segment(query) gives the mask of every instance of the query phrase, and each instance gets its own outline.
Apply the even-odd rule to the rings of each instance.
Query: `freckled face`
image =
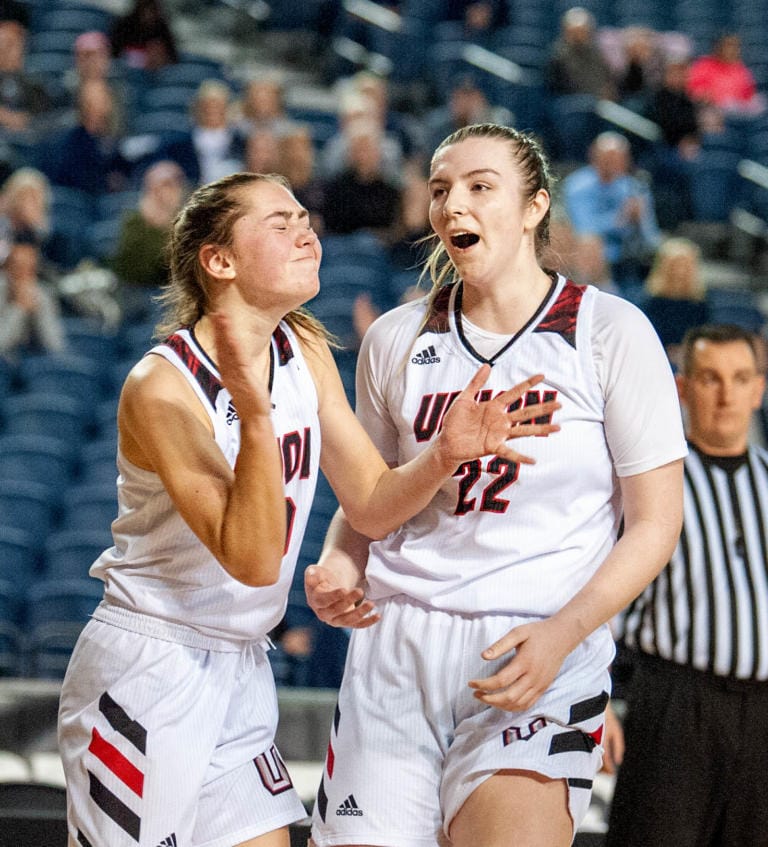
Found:
[[[429,180],[430,198],[429,221],[464,281],[471,284],[495,281],[502,278],[520,260],[524,234],[531,234],[541,217],[524,199],[522,179],[510,144],[505,140],[493,138],[470,138],[441,150],[433,161]],[[531,251],[534,239],[529,238]]]
[[[254,284],[254,294],[261,299],[285,301],[288,309],[295,308],[315,296],[319,288],[319,268],[322,250],[318,238],[310,225],[308,213],[286,188],[276,183],[265,181],[255,183],[244,189],[244,206],[248,211],[234,223],[232,251],[237,278],[246,286]]]

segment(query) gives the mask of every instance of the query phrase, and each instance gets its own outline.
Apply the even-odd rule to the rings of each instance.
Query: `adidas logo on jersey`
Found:
[[[442,360],[436,354],[435,346],[431,345],[429,347],[414,355],[411,360],[412,363],[418,365],[425,365],[438,363]]]
[[[351,793],[336,810],[336,816],[363,816],[363,811],[358,807],[353,795]]]
[[[177,841],[175,833],[173,833],[162,840],[156,847],[177,847]]]
[[[228,404],[226,414],[226,422],[228,426],[232,425],[234,421],[239,419],[238,414],[231,400]],[[159,847],[164,847],[164,845],[160,845]]]

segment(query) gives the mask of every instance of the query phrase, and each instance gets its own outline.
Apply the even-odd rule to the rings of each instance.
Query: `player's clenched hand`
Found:
[[[350,588],[343,586],[333,571],[321,565],[312,565],[306,569],[304,579],[307,602],[319,619],[327,624],[338,627],[365,628],[377,622],[380,616],[374,612],[374,603],[365,599],[363,589],[357,586]]]
[[[215,336],[217,362],[222,380],[232,396],[233,403],[241,419],[245,420],[258,415],[269,416],[271,412],[271,400],[267,385],[259,381],[257,372],[245,352],[248,348],[246,344],[241,343],[239,326],[235,317],[222,313],[211,313],[210,317]]]
[[[487,380],[491,367],[484,363],[453,403],[445,418],[439,441],[439,448],[447,464],[454,466],[483,455],[497,455],[514,462],[532,464],[535,460],[512,449],[507,442],[511,439],[529,436],[546,436],[559,430],[559,426],[551,423],[534,423],[535,419],[550,415],[562,405],[554,400],[525,406],[513,411],[508,411],[511,404],[525,396],[527,392],[544,379],[542,374],[535,375],[487,401],[479,402],[474,398]]]
[[[519,711],[529,709],[549,687],[556,676],[567,654],[562,652],[565,639],[557,624],[552,619],[517,626],[482,653],[483,658],[490,661],[497,660],[514,649],[514,657],[488,678],[469,680],[469,686],[475,690],[474,696],[485,703],[508,711]]]

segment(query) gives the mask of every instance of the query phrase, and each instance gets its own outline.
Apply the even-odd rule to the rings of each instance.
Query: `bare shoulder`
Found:
[[[321,403],[324,395],[328,389],[329,383],[335,383],[338,378],[338,371],[330,348],[326,340],[319,336],[297,336],[303,354],[314,380]]]
[[[145,451],[161,432],[175,432],[178,436],[189,428],[193,421],[201,423],[210,431],[211,427],[209,418],[190,385],[179,370],[162,356],[150,354],[140,360],[129,372],[122,387],[118,409],[118,425],[121,447],[125,456],[140,466],[147,467]]]

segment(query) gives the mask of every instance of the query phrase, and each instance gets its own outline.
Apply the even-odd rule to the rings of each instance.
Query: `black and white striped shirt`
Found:
[[[626,644],[643,652],[721,676],[752,680],[768,680],[768,451],[752,446],[743,456],[716,458],[705,455],[692,446],[685,461],[683,531],[669,565],[630,607],[623,622]]]

